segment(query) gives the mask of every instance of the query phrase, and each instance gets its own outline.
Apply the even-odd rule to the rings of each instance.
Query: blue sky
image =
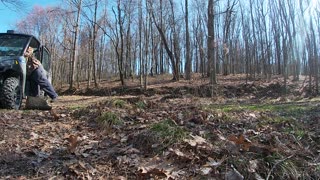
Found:
[[[0,1],[0,32],[5,32],[10,29],[14,29],[14,27],[17,21],[21,18],[27,15],[35,5],[42,6],[42,7],[51,6],[55,6],[59,5],[64,1],[60,0],[21,0],[25,5],[25,9],[19,11],[11,7],[11,9],[7,7]],[[308,9],[310,14],[312,14],[313,10],[316,8],[320,8],[320,4],[319,0],[310,0],[310,3]]]
[[[60,4],[62,2],[59,0],[20,0],[25,3],[25,9],[21,10],[17,10],[15,9],[11,6],[8,6],[11,8],[9,8],[2,3],[0,1],[0,32],[5,32],[9,29],[14,29],[14,26],[17,21],[22,17],[26,16],[31,10],[33,7],[34,6],[36,5],[44,7],[49,6],[55,6]]]

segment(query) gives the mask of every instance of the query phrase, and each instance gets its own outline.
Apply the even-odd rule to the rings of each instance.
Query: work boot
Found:
[[[56,97],[52,99],[51,98],[50,102],[53,103],[58,101],[58,97]]]

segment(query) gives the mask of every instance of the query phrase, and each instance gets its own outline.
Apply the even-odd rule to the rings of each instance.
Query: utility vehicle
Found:
[[[0,33],[0,107],[7,109],[20,109],[22,103],[22,99],[26,98],[30,94],[28,86],[29,82],[26,71],[26,60],[23,55],[28,47],[30,46],[34,48],[34,54],[37,59],[41,61],[44,68],[47,72],[47,75],[50,74],[50,53],[46,47],[40,43],[38,39],[32,35],[24,34],[18,34],[11,30],[8,30],[7,33]]]

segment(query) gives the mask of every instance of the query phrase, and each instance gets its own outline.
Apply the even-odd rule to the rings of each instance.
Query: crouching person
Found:
[[[58,95],[55,91],[52,85],[47,78],[46,73],[40,61],[33,56],[33,51],[35,50],[31,47],[28,47],[24,55],[27,61],[27,75],[29,76],[30,82],[30,88],[31,96],[38,96],[39,94],[39,87],[51,98],[51,102],[57,101]]]

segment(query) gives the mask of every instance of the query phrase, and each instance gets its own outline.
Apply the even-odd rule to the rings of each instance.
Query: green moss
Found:
[[[146,106],[145,102],[141,101],[138,101],[136,104],[136,106],[140,109],[145,109],[146,107]]]
[[[267,112],[272,112],[277,113],[283,116],[287,116],[300,117],[311,109],[311,107],[298,105],[296,104],[261,104],[263,105],[257,104],[249,104],[247,105],[207,105],[202,107],[202,109],[210,112],[214,111],[219,110],[226,113],[238,112],[249,111]]]
[[[293,132],[298,138],[299,139],[303,138],[307,133],[305,130],[299,129],[297,130],[296,130]]]
[[[240,106],[227,106],[225,107],[224,107],[221,109],[222,111],[227,113],[230,112],[237,112],[242,110]]]
[[[209,140],[210,139],[214,139],[216,136],[211,132],[203,132],[205,133],[201,135],[203,138]]]
[[[272,153],[271,155],[267,156],[264,157],[264,161],[268,163],[268,164],[272,164],[277,160],[282,158],[282,156],[280,154],[276,153]]]
[[[292,121],[292,118],[283,116],[278,116],[271,118],[271,121],[270,122],[277,124],[282,124],[280,123],[284,124],[282,123],[287,123]]]
[[[217,105],[213,104],[215,105],[207,105],[202,107],[203,110],[211,112],[212,111],[220,110],[220,111],[228,113],[233,112],[237,112],[241,111],[239,112],[243,111],[243,108],[241,106],[237,105]]]
[[[150,130],[158,135],[163,141],[163,143],[167,144],[168,145],[175,143],[187,137],[187,132],[181,127],[177,125],[171,119],[167,119],[157,123],[153,124],[150,129]]]
[[[306,136],[307,135],[307,131],[304,130],[297,125],[293,126],[291,126],[286,128],[285,131],[286,134],[290,134],[293,135],[299,140]]]
[[[124,108],[126,104],[126,101],[119,99],[114,99],[112,103],[113,106],[119,108]]]
[[[281,113],[285,115],[297,116],[302,114],[311,109],[307,106],[302,106],[294,104],[282,104],[278,105],[270,104],[266,104],[264,105],[253,105],[243,106],[243,108],[254,111],[268,111]]]
[[[78,118],[83,117],[81,116],[86,116],[92,112],[89,111],[93,109],[91,109],[86,107],[79,107],[76,109],[74,109],[74,112],[72,114],[73,117]]]
[[[83,105],[74,105],[67,108],[70,110],[79,110],[83,108],[85,108],[85,106]]]
[[[115,113],[111,112],[104,112],[102,115],[97,118],[97,122],[103,127],[112,127],[114,125],[119,125],[123,124],[123,122]]]

